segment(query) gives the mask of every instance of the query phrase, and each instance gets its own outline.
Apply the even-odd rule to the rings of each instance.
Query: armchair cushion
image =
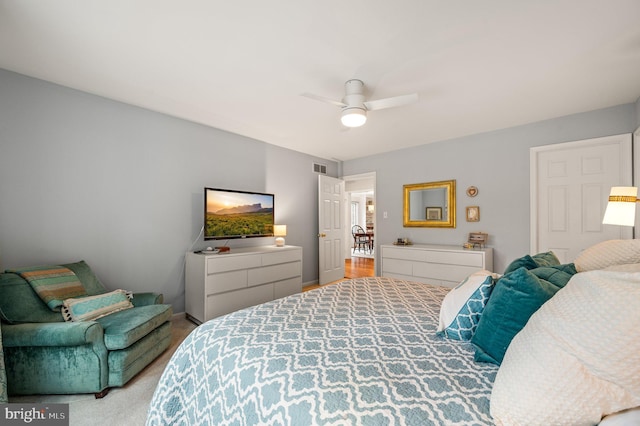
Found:
[[[163,304],[163,294],[151,292],[142,292],[140,293],[134,293],[133,295],[132,304],[136,307],[140,306],[144,306],[158,304]]]
[[[172,314],[172,309],[170,305],[149,305],[121,311],[105,316],[96,320],[104,328],[104,342],[108,350],[116,350],[126,348],[130,346],[145,336],[165,322],[170,321]]]

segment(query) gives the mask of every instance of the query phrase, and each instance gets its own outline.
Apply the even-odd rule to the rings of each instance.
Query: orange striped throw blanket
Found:
[[[83,286],[74,272],[67,268],[59,266],[39,266],[7,271],[17,273],[29,283],[33,289],[52,311],[59,311],[63,303],[64,299],[87,295]]]

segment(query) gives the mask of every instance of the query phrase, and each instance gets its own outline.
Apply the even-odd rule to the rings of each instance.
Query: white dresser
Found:
[[[493,248],[471,249],[465,249],[458,246],[436,245],[413,245],[407,246],[381,245],[382,276],[446,286],[455,287],[465,278],[478,270],[485,269],[492,271],[493,265]]]
[[[276,247],[271,245],[262,247],[237,248],[222,254],[204,254],[189,252],[186,256],[185,287],[185,311],[188,318],[197,323],[247,307],[266,302],[302,291],[302,248],[295,246]]]

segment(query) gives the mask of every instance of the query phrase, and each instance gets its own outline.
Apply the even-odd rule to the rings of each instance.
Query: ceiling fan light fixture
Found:
[[[349,127],[359,127],[365,124],[367,119],[366,112],[363,108],[355,107],[347,107],[342,110],[341,121],[344,126]]]

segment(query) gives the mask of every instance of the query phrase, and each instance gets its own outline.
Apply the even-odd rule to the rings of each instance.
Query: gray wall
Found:
[[[108,288],[162,292],[177,312],[184,312],[184,286],[183,261],[185,252],[215,244],[198,237],[203,223],[203,186],[275,193],[276,223],[287,224],[287,244],[303,246],[303,282],[315,282],[318,276],[317,221],[317,175],[312,172],[312,161],[328,164],[328,174],[338,176],[338,164],[233,134],[30,78],[0,69],[0,269],[33,265],[86,260]],[[231,247],[273,244],[273,237],[230,241]]]
[[[469,232],[488,232],[489,246],[494,248],[494,270],[501,273],[510,261],[529,252],[529,147],[538,146],[632,132],[640,123],[635,103],[568,116],[522,126],[440,142],[344,162],[341,173],[346,176],[375,171],[377,176],[376,197],[376,244],[388,244],[400,237],[406,237],[416,243],[446,244],[461,245],[466,241]],[[456,229],[404,228],[402,215],[403,197],[403,185],[451,179],[457,180],[457,225]],[[480,206],[480,222],[465,222],[466,206]],[[466,196],[466,189],[472,185],[478,187],[479,193],[474,199]],[[388,212],[388,218],[383,218],[384,212]]]
[[[287,243],[304,247],[304,282],[317,281],[317,175],[310,170],[313,160],[328,164],[328,175],[354,175],[373,171],[377,172],[376,217],[377,227],[376,244],[389,243],[401,236],[417,242],[462,245],[469,232],[481,231],[490,233],[489,245],[495,249],[495,271],[502,271],[510,260],[529,251],[529,147],[631,132],[640,125],[640,102],[422,146],[349,161],[340,164],[277,147],[251,139],[37,80],[0,69],[0,269],[83,259],[90,263],[107,287],[162,292],[177,313],[184,310],[183,253],[210,245],[198,237],[202,224],[202,187],[207,186],[274,193],[276,197],[276,222],[287,224]],[[457,229],[419,229],[402,227],[402,184],[457,179]],[[480,205],[481,222],[467,223],[464,216],[465,206]],[[273,244],[272,238],[231,242],[230,246]],[[472,184],[480,189],[477,198],[468,198],[464,191]]]

